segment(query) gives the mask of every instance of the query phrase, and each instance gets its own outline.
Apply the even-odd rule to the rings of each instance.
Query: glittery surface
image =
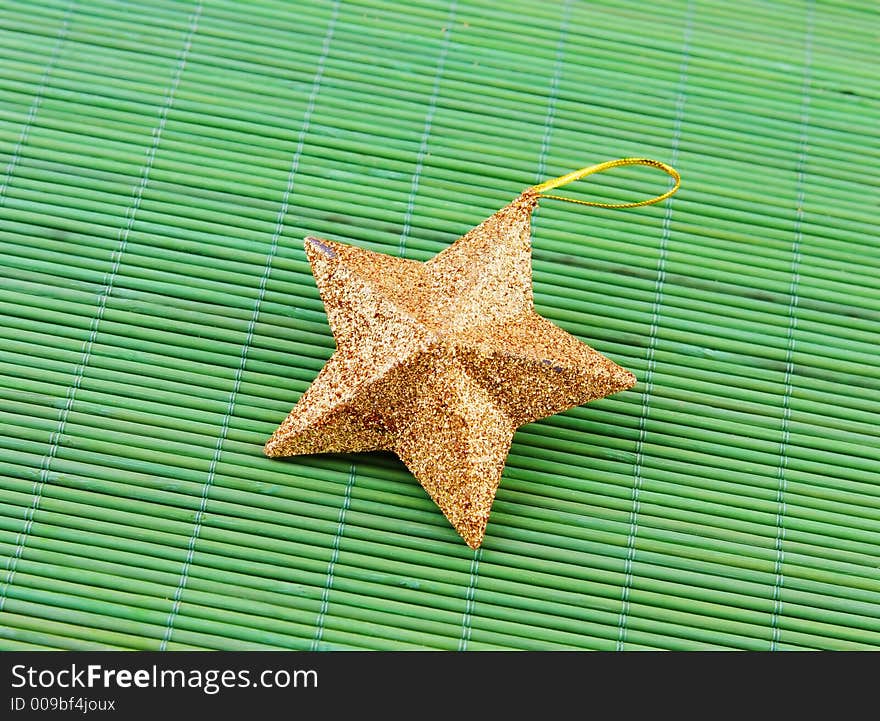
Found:
[[[268,456],[380,450],[395,451],[471,548],[480,547],[514,432],[518,426],[633,386],[636,377],[534,312],[531,281],[530,218],[539,198],[529,190],[426,263],[384,255],[319,238],[306,238],[305,246],[338,348],[264,448]]]

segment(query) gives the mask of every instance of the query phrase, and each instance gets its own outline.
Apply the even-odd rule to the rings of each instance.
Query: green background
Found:
[[[45,0],[0,5],[0,648],[183,649],[645,649],[880,648],[880,515],[877,346],[880,299],[876,171],[880,114],[876,4],[824,2],[429,2],[116,2]],[[637,374],[635,389],[525,427],[516,435],[482,551],[470,552],[403,466],[391,454],[265,459],[261,447],[332,353],[333,342],[301,244],[310,233],[424,261],[535,182],[605,159],[636,155],[671,162],[683,173],[683,190],[664,205],[614,212],[545,200],[534,219],[534,286],[537,311]],[[667,187],[657,171],[628,167],[566,189],[593,201],[639,200]]]

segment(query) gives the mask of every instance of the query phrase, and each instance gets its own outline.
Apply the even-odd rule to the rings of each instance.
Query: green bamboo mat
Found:
[[[45,0],[0,5],[0,335],[0,649],[880,649],[880,506],[878,429],[880,288],[876,214],[880,82],[875,71],[879,24],[875,3],[715,2],[300,2]],[[637,374],[635,389],[525,427],[517,433],[482,551],[470,552],[399,461],[387,454],[267,460],[261,446],[332,353],[333,341],[301,244],[310,233],[424,261],[534,183],[596,161],[631,155],[655,157],[679,167],[685,186],[664,205],[625,211],[596,210],[546,200],[534,221],[534,283],[537,311]],[[629,167],[566,189],[598,201],[639,200],[666,187],[657,171]]]

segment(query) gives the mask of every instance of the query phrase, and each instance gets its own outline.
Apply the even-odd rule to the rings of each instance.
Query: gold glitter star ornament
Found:
[[[470,547],[481,545],[514,432],[519,426],[634,386],[634,375],[534,312],[531,279],[530,217],[537,203],[545,191],[613,165],[644,164],[662,168],[677,180],[672,190],[651,200],[617,206],[572,201],[606,207],[632,207],[662,200],[679,187],[676,171],[656,161],[630,158],[594,166],[529,189],[426,263],[377,253],[325,239],[306,237],[305,248],[338,348],[264,447],[270,457],[383,450],[396,452]]]

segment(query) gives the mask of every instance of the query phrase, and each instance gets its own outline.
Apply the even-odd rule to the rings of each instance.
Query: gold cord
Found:
[[[649,205],[662,201],[674,194],[680,188],[680,175],[674,168],[662,162],[646,158],[622,158],[583,168],[534,186],[528,189],[543,198],[556,199],[583,205],[605,208],[631,208]],[[546,194],[542,191],[550,190],[563,186],[592,174],[598,173],[612,168],[627,165],[641,165],[658,168],[672,177],[675,181],[673,187],[664,193],[648,200],[626,203],[606,203],[587,201],[556,195]]]

